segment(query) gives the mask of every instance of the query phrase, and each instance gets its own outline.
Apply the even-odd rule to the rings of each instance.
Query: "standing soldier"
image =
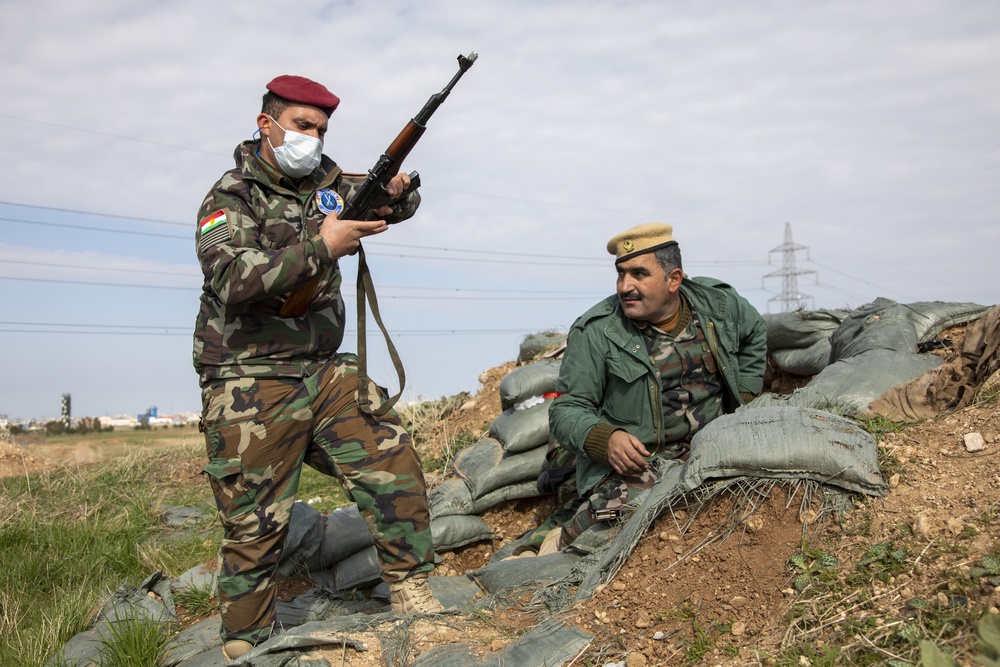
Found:
[[[204,281],[194,339],[194,364],[200,376],[208,463],[204,469],[214,492],[225,535],[220,549],[219,594],[225,657],[238,658],[275,632],[275,576],[303,463],[338,479],[361,512],[373,533],[384,579],[390,586],[391,609],[396,614],[440,612],[444,608],[432,596],[426,583],[434,558],[424,477],[412,440],[393,411],[376,418],[359,410],[356,355],[338,352],[344,334],[345,314],[338,258],[357,252],[361,238],[386,231],[387,224],[411,218],[420,202],[417,192],[404,195],[410,179],[401,172],[386,185],[390,203],[368,212],[361,221],[337,218],[352,192],[364,179],[347,175],[321,151],[329,119],[340,100],[322,85],[302,77],[284,75],[269,82],[257,120],[259,137],[240,143],[234,154],[236,165],[215,184],[201,205],[196,240]],[[318,277],[320,282],[307,312],[284,318],[279,312],[291,292]],[[386,399],[386,392],[369,381],[374,411]]]

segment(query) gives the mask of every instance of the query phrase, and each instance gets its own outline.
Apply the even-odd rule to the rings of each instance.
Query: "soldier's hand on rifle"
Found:
[[[335,258],[356,254],[359,247],[361,238],[386,231],[388,226],[385,220],[364,221],[339,219],[335,213],[331,213],[326,216],[320,230],[320,234]]]
[[[638,474],[648,469],[649,465],[646,457],[651,455],[639,440],[625,431],[620,429],[613,432],[608,442],[607,454],[609,463],[615,471],[621,474]]]
[[[408,174],[404,172],[400,172],[389,181],[385,186],[385,190],[390,199],[395,199],[403,193],[410,184],[410,178]],[[386,216],[391,214],[393,210],[391,206],[386,205],[373,210],[377,215]]]

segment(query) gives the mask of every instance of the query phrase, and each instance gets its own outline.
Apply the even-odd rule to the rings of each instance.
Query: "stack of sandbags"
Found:
[[[932,418],[943,412],[956,410],[966,407],[975,401],[980,392],[986,391],[1000,368],[1000,306],[996,306],[969,326],[958,357],[906,384],[894,387],[870,404],[863,414],[871,416],[877,415],[900,421],[916,421]]]
[[[502,381],[500,387],[502,413],[493,420],[487,437],[459,453],[454,462],[456,477],[430,492],[431,524],[436,551],[448,551],[474,542],[492,538],[492,532],[477,515],[502,501],[538,496],[537,480],[545,465],[549,441],[548,408],[558,375],[560,360],[541,360],[513,370]]]
[[[940,357],[918,353],[920,343],[935,337],[945,328],[976,319],[987,311],[987,307],[969,303],[924,302],[904,305],[888,299],[879,298],[850,312],[829,336],[829,365],[824,368],[804,387],[785,397],[766,394],[753,401],[750,407],[780,404],[813,408],[846,415],[856,415],[872,401],[893,387],[911,380],[944,363]]]
[[[290,518],[289,528],[277,573],[281,576],[309,573],[312,578],[329,590],[341,591],[380,580],[380,568],[372,535],[368,526],[355,504],[337,509],[324,516],[305,502],[294,502]]]
[[[799,310],[795,312],[765,315],[767,331],[767,348],[773,362],[780,370],[795,375],[808,377],[818,373],[829,364],[831,347],[830,338],[850,312],[846,310],[823,310],[811,311]]]

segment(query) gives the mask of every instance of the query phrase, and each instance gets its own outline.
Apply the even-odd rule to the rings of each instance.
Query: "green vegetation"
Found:
[[[481,436],[465,429],[453,435],[441,430],[446,418],[458,410],[469,398],[469,394],[464,392],[454,396],[403,404],[396,407],[405,428],[410,434],[416,447],[421,452],[423,472],[450,472],[455,458],[461,450],[477,442]],[[436,442],[445,442],[439,455],[427,455],[426,450]]]
[[[109,635],[101,639],[101,667],[128,667],[153,666],[157,665],[157,657],[171,637],[171,628],[147,618],[127,618],[109,626]]]
[[[87,628],[92,614],[114,590],[127,583],[136,584],[160,568],[172,577],[213,557],[220,537],[213,518],[173,538],[159,521],[160,509],[167,505],[211,505],[209,485],[169,482],[177,454],[135,454],[96,466],[62,469],[37,475],[0,480],[0,558],[0,580],[0,664],[12,667],[42,664],[75,634]],[[120,628],[121,638],[107,638],[116,644],[147,643],[149,638],[136,642],[135,637],[150,629],[137,626]],[[146,664],[145,662],[110,662],[106,664]]]
[[[217,607],[217,598],[211,586],[192,586],[182,590],[175,591],[173,595],[175,604],[184,609],[190,614],[196,616],[204,616],[209,615],[214,612]]]
[[[739,651],[735,645],[727,641],[720,642],[721,638],[727,635],[731,630],[731,625],[727,623],[720,623],[718,619],[709,619],[706,627],[699,620],[699,610],[691,606],[690,601],[685,599],[673,610],[660,612],[654,616],[658,620],[672,620],[690,623],[690,632],[687,638],[681,639],[678,643],[678,648],[684,651],[684,657],[686,664],[692,665],[697,664],[709,653],[717,648],[724,655],[731,656],[738,655]]]
[[[828,580],[835,575],[838,562],[836,557],[823,551],[805,548],[802,552],[789,557],[789,562],[797,573],[793,583],[796,590],[801,592],[815,579]]]
[[[874,417],[858,417],[856,418],[862,428],[876,438],[876,441],[880,441],[885,434],[892,433],[900,433],[912,425],[906,422],[897,422],[881,416]]]
[[[136,585],[157,570],[172,578],[215,557],[221,537],[209,484],[198,475],[203,445],[196,428],[87,434],[101,441],[94,446],[107,457],[97,464],[55,470],[33,475],[0,479],[0,560],[5,566],[0,572],[0,666],[15,667],[42,665],[59,651],[72,636],[86,629],[110,594],[124,585]],[[142,621],[115,624],[115,631],[103,639],[103,665],[155,666],[154,657],[173,630],[169,627]],[[348,503],[339,482],[304,465],[298,497],[325,513]],[[189,614],[197,616],[213,613],[217,602],[211,590],[195,588],[178,594],[175,603]],[[160,520],[164,509],[171,506],[192,507],[204,510],[205,519],[181,528],[170,528]],[[47,437],[44,445],[71,446],[79,442],[79,434]]]
[[[970,630],[978,624],[981,639],[1000,627],[1000,618],[987,612],[986,601],[975,593],[984,582],[991,586],[1000,569],[997,545],[974,567],[965,572],[958,568],[941,567],[935,592],[927,597],[906,597],[907,583],[936,563],[951,563],[969,550],[962,542],[976,536],[978,531],[965,531],[952,543],[940,540],[922,545],[905,525],[898,527],[896,539],[869,545],[860,550],[851,562],[840,562],[822,551],[806,549],[788,558],[793,584],[799,595],[788,611],[789,628],[783,650],[773,658],[779,667],[808,664],[814,667],[840,665],[892,665],[896,667],[923,665],[942,667],[954,665],[948,651],[968,662],[974,639]],[[976,657],[979,664],[993,664]],[[858,534],[856,529],[844,533]]]

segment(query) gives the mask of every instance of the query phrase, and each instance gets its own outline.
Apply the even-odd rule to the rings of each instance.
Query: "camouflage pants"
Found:
[[[649,489],[656,483],[657,477],[650,469],[638,475],[620,475],[614,472],[593,488],[590,497],[580,504],[575,513],[563,526],[559,547],[565,548],[578,538],[584,531],[600,522],[610,522],[626,518],[622,515],[622,511],[628,503],[630,491],[635,491]]]
[[[432,570],[434,557],[424,479],[418,455],[394,411],[376,419],[360,412],[357,401],[357,364],[354,355],[341,354],[330,360],[314,375],[304,378],[244,378],[217,382],[203,388],[203,418],[208,462],[204,470],[212,486],[224,535],[219,554],[219,595],[223,640],[243,639],[255,644],[267,638],[275,627],[275,570],[282,551],[303,462],[339,480],[349,498],[356,503],[373,534],[385,581],[398,582],[413,574]],[[375,408],[386,394],[372,383],[368,388]]]

